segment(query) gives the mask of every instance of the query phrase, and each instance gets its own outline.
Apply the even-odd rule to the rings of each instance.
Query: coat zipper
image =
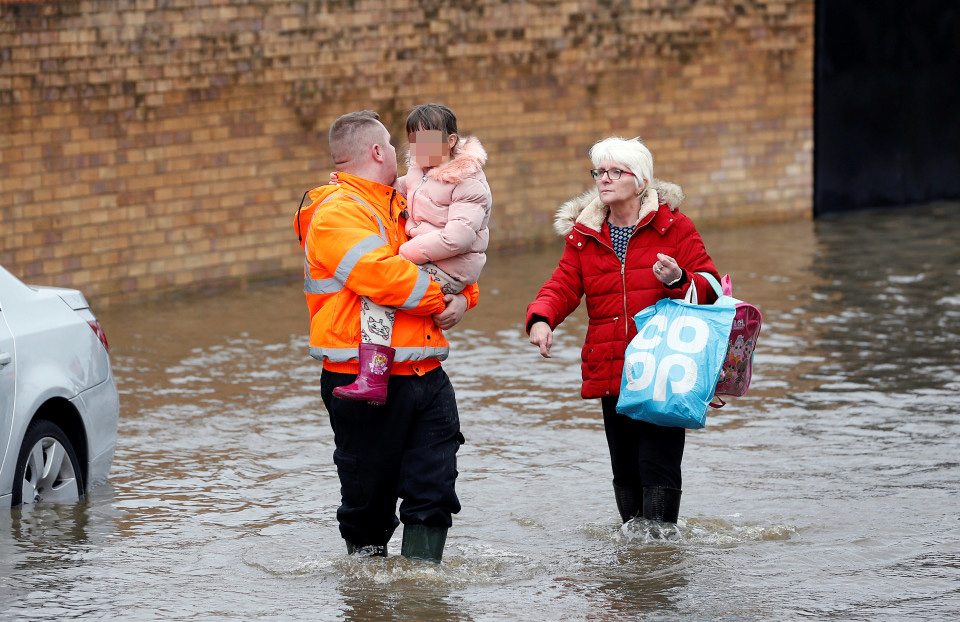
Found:
[[[626,339],[629,335],[627,312],[627,298],[625,278],[626,251],[625,253],[624,260],[621,264],[621,268],[620,272],[621,276],[621,285],[623,297],[624,335]],[[592,237],[601,245],[609,249],[618,260],[620,260],[612,246],[607,244],[597,236],[591,233],[585,232],[581,232],[590,237]],[[635,231],[631,234],[631,241]]]
[[[628,325],[629,319],[627,316],[627,298],[625,276],[625,266],[626,252],[625,255],[624,260],[621,265],[621,283],[623,295],[623,308],[624,324],[625,338],[629,338],[629,332]]]
[[[392,191],[390,201],[390,215],[394,223],[399,224],[399,220],[403,215],[404,210],[400,210],[395,216],[394,210],[395,210],[397,191],[395,187]],[[398,240],[392,240],[396,235],[397,227],[393,227],[392,230],[388,235],[391,239],[391,244],[400,241]]]
[[[413,203],[413,199],[416,194],[419,190],[424,184],[427,179],[427,175],[425,172],[422,177],[421,181],[407,199],[408,209],[412,208]]]
[[[640,225],[639,221],[634,227],[630,235],[627,246],[625,250],[624,259],[621,265],[621,283],[623,295],[623,306],[624,324],[625,338],[629,340],[629,321],[632,319],[628,317],[627,304],[627,290],[625,278],[625,268],[627,255],[629,251],[629,244],[636,235]],[[652,222],[652,218],[651,220],[647,222]]]

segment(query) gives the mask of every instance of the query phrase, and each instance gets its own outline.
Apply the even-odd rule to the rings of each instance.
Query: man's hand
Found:
[[[539,347],[540,353],[544,358],[551,358],[550,350],[553,343],[553,332],[549,325],[545,322],[540,321],[533,324],[530,329],[529,336],[530,343]]]
[[[467,308],[467,298],[462,294],[448,294],[444,296],[445,308],[442,312],[432,315],[433,320],[438,327],[445,330],[453,327],[461,320]]]

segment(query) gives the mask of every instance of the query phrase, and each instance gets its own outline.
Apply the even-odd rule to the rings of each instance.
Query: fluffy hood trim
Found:
[[[571,232],[575,224],[579,223],[595,231],[600,231],[609,214],[609,208],[600,200],[598,190],[594,188],[562,204],[557,210],[554,221],[554,229],[560,236],[565,236]],[[679,185],[654,178],[650,184],[643,198],[637,223],[641,222],[652,213],[656,212],[660,204],[664,203],[673,211],[677,211],[685,198],[682,189]]]
[[[451,184],[459,184],[465,179],[481,170],[487,161],[487,154],[477,137],[470,136],[463,139],[455,157],[450,161],[435,167],[430,168],[426,173],[428,178]],[[413,161],[408,151],[406,158],[408,171],[414,171],[417,176],[423,176],[423,170]]]

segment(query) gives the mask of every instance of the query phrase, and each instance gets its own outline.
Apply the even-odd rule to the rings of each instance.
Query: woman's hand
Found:
[[[657,279],[664,284],[671,283],[682,277],[683,273],[676,260],[662,253],[657,254],[658,259],[654,264],[652,269]]]
[[[332,185],[339,185],[339,181],[338,172],[334,171],[330,173],[330,177],[329,184]]]
[[[545,358],[551,358],[550,351],[553,341],[553,331],[547,323],[542,321],[534,323],[531,327],[529,334],[530,343],[538,346],[540,350],[540,354]]]

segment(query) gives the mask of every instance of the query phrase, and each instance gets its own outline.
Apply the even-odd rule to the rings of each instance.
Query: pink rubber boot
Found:
[[[338,398],[350,401],[364,401],[374,405],[382,405],[386,403],[388,383],[395,354],[395,349],[391,347],[365,343],[359,343],[359,372],[356,380],[353,384],[334,388],[333,395]]]

